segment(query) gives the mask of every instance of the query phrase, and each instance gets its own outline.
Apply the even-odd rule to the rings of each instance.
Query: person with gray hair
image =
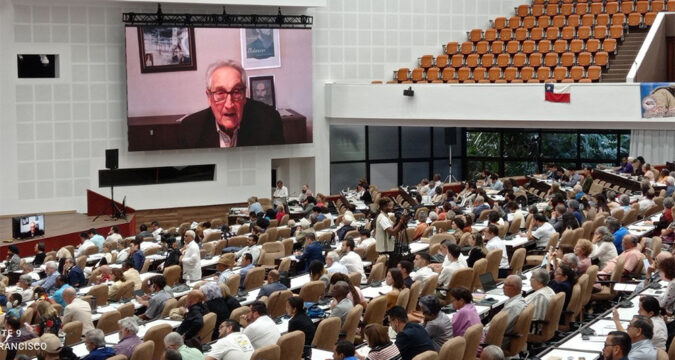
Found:
[[[352,300],[348,299],[347,296],[350,291],[349,284],[344,281],[337,281],[333,286],[331,294],[335,300],[337,304],[332,310],[331,317],[337,317],[341,319],[341,322],[343,325],[349,311],[354,307]]]
[[[613,243],[614,237],[606,226],[599,226],[594,232],[592,240],[594,249],[590,256],[591,259],[598,259],[599,263],[599,268],[603,268],[612,259],[618,256],[617,250]]]
[[[631,209],[630,202],[630,196],[626,194],[622,194],[619,198],[620,205],[620,209],[622,209],[625,211],[623,212],[627,212]]]
[[[201,351],[195,348],[186,346],[184,342],[183,336],[176,332],[171,332],[165,336],[164,340],[164,344],[166,349],[171,349],[179,352],[183,360],[205,360],[204,356]]]
[[[215,62],[209,66],[206,73],[206,89],[205,94],[209,107],[185,117],[181,122],[182,146],[188,148],[236,147],[241,146],[278,144],[285,143],[280,114],[272,107],[259,101],[246,98],[247,79],[245,70],[236,61],[228,60]]]
[[[651,340],[653,336],[653,323],[648,317],[640,315],[634,315],[627,329],[626,329],[632,344],[630,352],[628,354],[628,359],[643,360],[647,360],[656,359],[658,352]]]
[[[480,360],[504,360],[505,358],[504,354],[501,348],[495,345],[490,345],[486,347],[485,347],[482,352],[480,358]]]
[[[605,224],[607,228],[612,234],[614,238],[613,242],[616,248],[618,254],[621,254],[623,250],[622,246],[622,242],[623,238],[628,232],[627,228],[622,226],[620,221],[615,218],[610,216],[605,219]]]
[[[670,175],[666,177],[666,196],[668,197],[672,197],[672,196],[675,191],[675,177],[674,177],[671,175]]]
[[[474,203],[474,207],[472,211],[472,212],[476,221],[479,219],[481,212],[490,208],[489,204],[485,204],[485,201],[483,197],[479,195],[475,197]]]
[[[33,288],[38,287],[42,287],[48,294],[52,294],[57,289],[55,286],[56,280],[60,274],[58,272],[58,263],[55,261],[49,261],[45,263],[45,272],[46,276],[44,279],[37,281],[32,284]]]
[[[86,347],[89,352],[87,356],[83,357],[82,360],[104,360],[115,355],[114,349],[106,346],[105,339],[105,335],[103,331],[99,329],[93,329],[85,332],[85,338],[84,342]]]
[[[504,280],[503,289],[504,294],[510,298],[504,303],[503,309],[508,315],[507,326],[505,334],[514,334],[514,328],[519,314],[524,310],[526,303],[522,295],[522,279],[517,275],[510,275]],[[508,347],[510,343],[510,337],[504,336],[503,347]]]
[[[577,256],[573,253],[568,253],[563,255],[562,260],[561,258],[562,263],[567,265],[571,268],[576,271],[578,267],[579,261]]]
[[[533,271],[530,280],[530,282],[533,292],[525,298],[525,304],[534,304],[534,315],[533,320],[545,320],[545,319],[549,304],[555,293],[548,285],[550,278],[549,272],[542,268],[538,268]]]
[[[326,260],[326,271],[331,275],[337,273],[349,274],[349,272],[345,265],[340,262],[340,258],[339,254],[335,251],[331,251],[326,254],[325,262]]]
[[[188,281],[192,280],[194,281],[202,279],[201,265],[200,261],[201,259],[199,246],[195,240],[195,232],[192,230],[187,230],[184,234],[183,238],[185,246],[185,250],[183,250],[183,254],[180,258],[180,262],[183,270],[183,278]]]
[[[121,354],[126,356],[130,359],[133,352],[137,346],[144,342],[143,340],[137,336],[137,334],[139,327],[136,321],[132,316],[118,320],[119,330],[118,336],[120,340],[113,348],[117,356]]]
[[[27,301],[33,298],[33,289],[30,287],[33,281],[33,277],[29,274],[24,274],[19,277],[19,279],[17,283],[17,287],[15,292],[21,295],[23,300]]]

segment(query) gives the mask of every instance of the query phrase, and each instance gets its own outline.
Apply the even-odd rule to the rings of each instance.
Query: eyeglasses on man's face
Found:
[[[227,100],[228,95],[231,96],[231,100],[235,102],[241,101],[245,96],[245,88],[242,86],[238,86],[227,92],[225,89],[218,89],[214,91],[208,91],[208,92],[212,99],[216,103],[221,103]]]

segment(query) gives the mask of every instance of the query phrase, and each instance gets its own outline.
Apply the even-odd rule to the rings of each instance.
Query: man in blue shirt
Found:
[[[485,199],[481,196],[477,196],[474,202],[473,214],[476,221],[478,220],[482,211],[489,209],[491,207],[487,204],[485,204]]]
[[[345,340],[341,340],[336,343],[333,355],[333,360],[355,360],[359,359],[355,356],[355,347],[353,343],[349,341]]]
[[[86,348],[90,353],[81,359],[84,360],[104,360],[113,356],[115,356],[115,352],[113,348],[106,346],[105,335],[103,331],[99,329],[94,329],[86,332],[84,341]]]
[[[429,350],[434,351],[435,349],[430,337],[424,327],[418,323],[408,322],[407,312],[402,306],[395,306],[386,312],[390,325],[397,334],[395,344],[399,350],[402,360],[411,360],[417,355]]]
[[[46,277],[40,280],[33,283],[33,287],[37,287],[39,286],[43,288],[48,294],[52,294],[56,291],[57,287],[55,287],[56,280],[59,275],[58,271],[58,263],[55,261],[48,261],[45,265],[45,269]]]
[[[97,233],[96,229],[92,228],[88,230],[88,232],[89,240],[93,242],[98,248],[98,251],[101,252],[103,251],[103,245],[105,241],[105,238],[101,235]]]
[[[623,252],[622,245],[623,237],[629,232],[626,228],[621,226],[621,224],[617,218],[609,217],[605,220],[605,224],[610,232],[612,232],[614,239],[613,243],[617,249],[617,253],[620,254]]]
[[[53,300],[62,305],[64,309],[67,305],[63,297],[63,291],[71,287],[68,283],[68,278],[64,275],[59,275],[56,280],[55,287],[57,289],[51,297]]]
[[[82,269],[76,264],[72,258],[68,258],[65,262],[64,267],[64,272],[67,277],[67,283],[72,286],[78,288],[87,284],[87,282]]]
[[[240,289],[243,289],[244,285],[244,282],[247,275],[248,271],[254,268],[252,255],[249,253],[244,253],[241,259],[242,259],[241,265],[242,267],[239,272],[240,276]]]
[[[145,256],[140,249],[140,245],[143,240],[140,236],[137,235],[130,245],[130,249],[132,253],[132,257],[134,268],[140,273],[145,261]]]
[[[309,271],[309,266],[313,260],[317,260],[324,264],[323,252],[323,248],[321,243],[316,241],[316,235],[312,232],[307,232],[305,236],[304,252],[296,252],[296,256],[299,263],[304,261],[304,271],[305,273]]]
[[[277,291],[281,291],[289,289],[285,285],[279,282],[280,276],[279,272],[276,270],[272,270],[268,273],[267,280],[267,285],[262,286],[257,296],[257,300],[264,296],[269,296],[273,293]]]
[[[634,171],[634,169],[632,163],[633,159],[624,157],[623,159],[622,157],[622,162],[621,167],[617,170],[619,170],[619,173],[624,173],[632,175]]]

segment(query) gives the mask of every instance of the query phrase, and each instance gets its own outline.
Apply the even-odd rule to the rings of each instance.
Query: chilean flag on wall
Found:
[[[545,86],[545,101],[564,103],[570,103],[570,84],[562,84],[547,83]]]

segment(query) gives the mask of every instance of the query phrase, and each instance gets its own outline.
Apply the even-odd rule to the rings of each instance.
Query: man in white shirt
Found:
[[[22,303],[33,299],[33,289],[30,287],[34,279],[30,274],[22,274],[19,278],[16,288],[14,292],[20,294],[22,297]]]
[[[115,242],[122,240],[123,238],[119,233],[119,229],[117,225],[113,225],[110,229],[109,234],[108,232],[108,237],[106,238],[106,242],[109,241],[117,241]]]
[[[84,255],[85,250],[86,250],[91,247],[95,247],[97,245],[89,238],[89,234],[86,232],[81,232],[80,237],[81,243],[77,249],[75,249],[75,258],[80,257],[78,256]]]
[[[66,324],[72,321],[81,321],[83,326],[82,331],[84,333],[95,328],[92,321],[92,312],[90,304],[88,302],[76,297],[76,290],[71,287],[64,290],[62,295],[63,299],[67,305],[64,310],[63,323]]]
[[[499,238],[498,234],[499,230],[496,225],[490,224],[485,230],[484,239],[487,240],[486,247],[488,252],[493,250],[498,249],[502,250],[502,255],[499,267],[499,278],[505,278],[508,274],[509,268],[510,266],[507,252],[505,244],[503,240]]]
[[[288,196],[288,190],[286,186],[284,186],[282,181],[278,180],[276,184],[278,184],[277,185],[273,193],[273,200],[274,204],[284,204],[287,202]]]
[[[365,282],[367,279],[364,269],[363,262],[361,258],[357,253],[353,251],[355,246],[354,242],[352,238],[347,238],[342,242],[342,246],[341,250],[343,255],[339,262],[347,268],[349,273],[356,272],[360,273],[362,278],[362,282]]]
[[[375,235],[376,243],[376,248],[378,253],[390,253],[394,251],[395,242],[394,237],[401,231],[403,224],[409,219],[401,217],[400,221],[394,225],[390,219],[388,213],[393,210],[393,201],[388,198],[381,198],[379,202],[380,212],[376,220],[376,231]]]
[[[264,346],[276,344],[280,336],[280,333],[274,321],[267,315],[266,311],[267,311],[265,303],[261,301],[254,301],[250,306],[250,311],[247,315],[242,315],[240,319],[240,323],[246,326],[243,332],[248,338],[253,346],[254,349],[258,349]]]
[[[248,338],[245,334],[240,332],[240,326],[238,322],[227,319],[219,326],[219,338],[216,343],[212,344],[211,350],[205,354],[205,360],[249,360],[254,350],[253,346]]]
[[[530,279],[530,283],[534,292],[533,292],[525,298],[525,304],[534,304],[534,315],[533,320],[545,320],[546,314],[551,300],[556,293],[551,288],[547,286],[550,280],[550,276],[546,270],[542,268],[538,268],[533,271]]]
[[[460,269],[467,268],[468,266],[465,260],[461,256],[461,250],[459,246],[450,240],[444,240],[443,244],[447,249],[447,253],[446,260],[449,262],[446,266],[445,261],[439,275],[438,281],[439,287],[447,288],[451,280],[452,276],[455,271]]]
[[[195,233],[191,230],[187,230],[184,235],[185,250],[183,250],[183,255],[179,258],[183,268],[183,278],[189,281],[199,280],[202,278],[201,265],[200,260],[201,260],[199,247],[195,241]]]
[[[421,289],[424,285],[424,282],[435,273],[429,266],[431,259],[429,254],[425,252],[415,254],[414,265],[417,270],[410,274],[411,279],[414,281],[420,281],[420,285]]]
[[[261,245],[257,245],[258,239],[258,235],[253,234],[248,236],[247,242],[247,246],[242,248],[236,252],[236,257],[238,260],[238,265],[241,266],[242,260],[242,255],[246,253],[250,253],[253,259],[252,264],[256,264],[260,254]]]
[[[340,261],[340,257],[336,251],[331,251],[326,254],[326,270],[329,274],[340,273],[348,275],[349,271]]]
[[[360,239],[358,241],[357,247],[360,248],[367,249],[371,244],[375,244],[376,240],[370,236],[370,231],[364,228],[359,230]]]
[[[161,241],[161,235],[163,231],[158,222],[159,221],[152,221],[151,223],[151,227],[153,238],[154,236],[155,241]]]
[[[520,235],[528,238],[528,239],[536,241],[536,246],[540,248],[545,248],[547,245],[552,235],[556,233],[555,228],[547,221],[546,217],[542,214],[534,214],[527,233]]]
[[[308,197],[313,195],[312,192],[307,184],[304,184],[301,189],[301,193],[298,198],[298,201],[301,203]]]

